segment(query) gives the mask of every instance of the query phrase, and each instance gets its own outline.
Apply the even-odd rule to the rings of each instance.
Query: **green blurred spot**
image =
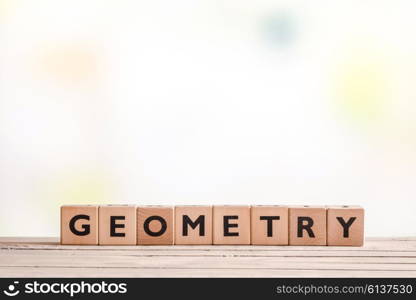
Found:
[[[280,12],[268,16],[264,20],[262,24],[262,31],[266,41],[275,46],[284,47],[288,46],[293,44],[296,38],[296,23],[294,18],[292,14],[285,12]]]

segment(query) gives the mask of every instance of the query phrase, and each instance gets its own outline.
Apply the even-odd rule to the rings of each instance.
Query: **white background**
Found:
[[[357,204],[366,208],[366,236],[410,236],[416,234],[414,225],[416,162],[416,83],[416,22],[412,1],[191,1],[2,1],[0,27],[0,235],[31,236],[55,236],[59,234],[59,205],[72,203],[197,204],[304,204],[312,205]]]

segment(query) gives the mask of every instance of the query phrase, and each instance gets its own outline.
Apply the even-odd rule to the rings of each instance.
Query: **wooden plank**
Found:
[[[15,249],[9,250],[1,249],[0,253],[14,252],[17,253],[24,251],[34,251],[33,253],[39,253],[37,251],[47,252],[49,256],[54,253],[60,255],[69,255],[74,252],[78,255],[93,253],[96,256],[111,255],[145,257],[164,257],[162,256],[177,257],[185,256],[188,257],[192,256],[221,257],[378,257],[382,258],[391,257],[401,257],[416,258],[416,252],[406,251],[356,251],[288,251],[263,251],[259,250],[255,251],[247,251],[229,250],[225,251],[217,250],[191,250],[173,251],[146,249],[147,250],[139,249],[135,251],[111,250],[54,250],[22,249],[17,250]]]
[[[279,259],[287,261],[323,261],[356,262],[375,262],[379,261],[384,262],[396,262],[405,261],[411,263],[416,262],[416,257],[404,255],[402,256],[388,256],[387,254],[384,256],[375,255],[369,256],[344,256],[334,255],[330,256],[320,255],[299,255],[295,254],[285,255],[276,254],[258,255],[257,253],[253,253],[246,255],[242,255],[239,253],[231,253],[231,255],[212,255],[211,252],[200,252],[188,254],[187,253],[180,255],[172,255],[168,253],[163,254],[145,253],[141,251],[124,253],[123,251],[117,251],[113,250],[109,251],[85,251],[81,252],[77,250],[70,250],[66,251],[62,250],[57,251],[51,250],[46,251],[40,250],[28,250],[10,251],[0,250],[0,262],[2,259],[18,259],[26,256],[40,258],[44,257],[49,258],[58,257],[66,257],[84,259],[91,257],[94,257],[98,259],[108,259],[109,257],[113,257],[122,259],[124,257],[136,259],[157,259],[165,257],[168,257],[172,259],[180,259],[184,257],[221,258],[243,258],[247,257],[271,259]]]
[[[70,249],[77,250],[105,250],[135,251],[139,250],[148,251],[175,251],[182,250],[186,251],[199,250],[208,251],[212,250],[231,251],[292,251],[304,252],[306,249],[308,252],[319,251],[355,251],[409,251],[413,252],[416,251],[416,239],[391,240],[381,239],[368,239],[363,247],[346,247],[310,246],[256,246],[258,245],[242,246],[205,245],[179,246],[181,245],[168,246],[111,246],[69,245],[60,245],[57,238],[52,238],[43,240],[34,238],[30,239],[23,239],[20,241],[15,238],[0,238],[0,249],[62,249],[66,250]]]
[[[367,239],[365,247],[305,247],[275,246],[145,246],[67,246],[59,245],[56,238],[0,238],[0,277],[43,277],[75,277],[79,276],[96,277],[243,277],[297,277],[301,276],[318,277],[416,277],[416,238],[385,238]]]
[[[279,269],[273,270],[233,269],[162,269],[157,268],[143,269],[110,268],[112,269],[92,268],[63,268],[59,267],[55,268],[50,267],[46,268],[10,267],[0,267],[0,277],[94,277],[100,278],[105,277],[219,277],[217,278],[226,277],[291,277],[412,277],[416,277],[416,271],[385,271],[353,270],[301,270]]]
[[[215,257],[177,257],[173,259],[169,257],[160,257],[156,260],[147,258],[108,256],[102,257],[89,256],[80,258],[72,257],[47,256],[37,257],[35,262],[33,254],[23,256],[6,256],[0,258],[0,267],[67,267],[112,268],[116,267],[129,268],[151,268],[170,269],[174,268],[189,269],[203,269],[207,268],[228,269],[253,269],[257,270],[264,269],[310,269],[323,270],[327,269],[346,270],[393,270],[398,271],[403,270],[416,271],[416,262],[410,263],[404,260],[398,263],[391,263],[379,261],[373,262],[353,262],[343,263],[339,261],[310,261],[306,260],[290,261],[279,258],[229,257],[225,258]]]
[[[172,257],[145,258],[141,257],[118,257],[110,256],[97,258],[93,256],[79,257],[70,256],[66,257],[34,256],[13,256],[11,255],[0,259],[0,267],[35,267],[39,268],[52,267],[84,267],[111,268],[115,267],[136,268],[157,268],[161,269],[180,268],[198,268],[215,267],[221,269],[233,268],[254,269],[282,268],[301,269],[318,269],[369,270],[403,270],[411,271],[416,269],[416,264],[415,260],[410,261],[406,258],[396,258],[384,259],[370,258],[366,260],[358,259],[348,261],[342,258],[314,258],[310,259],[300,258],[291,258],[277,257],[272,259],[266,258],[255,258],[251,257],[243,258],[236,257],[228,258],[183,257],[171,259]]]

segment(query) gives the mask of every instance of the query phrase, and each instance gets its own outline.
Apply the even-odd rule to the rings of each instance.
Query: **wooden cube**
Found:
[[[288,245],[289,220],[288,219],[288,207],[275,205],[277,206],[251,206],[251,244],[256,245]]]
[[[197,244],[204,245],[212,244],[212,206],[175,206],[175,244],[180,245],[193,245]]]
[[[140,245],[172,245],[174,242],[174,209],[170,206],[139,206],[137,209],[137,243]]]
[[[322,206],[296,206],[292,207],[289,207],[289,245],[326,245],[326,232],[327,224],[326,226],[327,213],[326,208]]]
[[[213,244],[222,245],[230,244],[235,245],[246,245],[250,244],[250,206],[233,206],[213,206]]]
[[[330,246],[362,246],[364,238],[364,209],[359,206],[329,206],[327,214],[327,244]]]
[[[132,205],[107,205],[99,207],[99,245],[137,245],[137,235],[136,231],[137,227],[136,216],[136,207]]]
[[[61,244],[68,245],[98,245],[98,206],[88,205],[67,205],[61,207]]]

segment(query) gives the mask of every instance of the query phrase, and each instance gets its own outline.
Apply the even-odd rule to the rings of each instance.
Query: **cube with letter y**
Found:
[[[66,205],[61,207],[61,244],[66,245],[98,245],[98,206],[88,205]]]
[[[327,223],[328,222],[327,234],[328,246],[362,246],[364,237],[364,209],[359,206],[330,206],[328,209]]]
[[[326,245],[327,213],[326,208],[322,206],[294,206],[289,208],[289,245],[318,245],[322,246]]]
[[[132,205],[104,205],[99,207],[99,245],[136,245],[136,240],[137,236],[136,231],[137,228],[136,223],[136,207]]]
[[[212,244],[212,206],[175,206],[175,244],[180,245],[197,245],[195,244],[205,245]]]
[[[225,206],[214,206],[213,211],[213,244],[222,245],[230,244],[233,245],[246,245],[250,244],[250,206],[237,206],[227,205]]]

